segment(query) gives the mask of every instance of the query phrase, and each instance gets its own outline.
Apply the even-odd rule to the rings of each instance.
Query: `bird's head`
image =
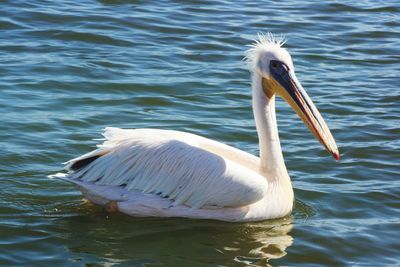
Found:
[[[313,134],[333,157],[337,160],[339,159],[339,152],[334,139],[330,131],[321,115],[312,101],[309,97],[297,78],[294,71],[294,66],[290,54],[282,46],[285,42],[283,38],[278,38],[269,33],[267,35],[259,34],[259,37],[247,52],[247,59],[251,71],[260,78],[261,86],[259,87],[262,92],[262,96],[270,99],[276,94],[282,97],[289,104],[308,127]]]

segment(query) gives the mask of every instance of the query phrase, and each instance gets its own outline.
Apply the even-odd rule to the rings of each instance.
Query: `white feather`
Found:
[[[206,143],[206,139],[195,135],[173,131],[150,129],[126,130],[114,128],[107,128],[104,134],[106,141],[94,152],[86,154],[90,157],[98,154],[102,156],[84,168],[72,174],[71,178],[86,182],[93,182],[99,185],[105,185],[124,186],[128,191],[136,190],[146,193],[156,194],[169,199],[174,200],[173,205],[183,204],[195,208],[200,208],[204,206],[235,207],[252,204],[262,199],[268,187],[268,183],[261,175],[211,151],[207,150],[207,146],[202,147],[200,143]],[[80,157],[69,161],[69,167],[85,157]],[[208,147],[212,146],[211,142]]]
[[[107,128],[103,134],[104,142],[95,150],[68,162],[66,168],[70,172],[66,175],[57,173],[56,177],[70,182],[76,185],[88,199],[100,205],[115,201],[119,211],[135,216],[206,218],[230,221],[254,221],[285,216],[292,210],[294,197],[290,179],[285,166],[278,136],[275,112],[275,96],[266,97],[261,80],[269,77],[269,60],[279,60],[292,70],[293,64],[289,53],[281,47],[284,42],[283,37],[277,38],[271,34],[265,35],[260,34],[258,39],[247,52],[246,58],[252,71],[253,108],[260,148],[260,158],[213,140],[192,134],[177,131],[148,129],[131,129]],[[76,171],[72,169],[80,164],[84,167]]]

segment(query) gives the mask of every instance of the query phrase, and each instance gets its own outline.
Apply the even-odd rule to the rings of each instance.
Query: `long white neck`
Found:
[[[271,182],[288,180],[289,184],[290,181],[284,161],[280,144],[276,120],[275,109],[275,94],[270,98],[266,97],[262,89],[262,80],[261,76],[254,72],[252,80],[253,111],[255,119],[256,127],[258,133],[259,143],[261,169],[260,170],[261,174],[267,178]]]

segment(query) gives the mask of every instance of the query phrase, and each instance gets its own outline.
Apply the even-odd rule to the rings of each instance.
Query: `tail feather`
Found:
[[[91,163],[103,155],[96,155],[91,157],[81,159],[81,160],[76,161],[72,163],[69,167],[69,169],[73,171],[77,171],[83,168]]]
[[[66,170],[75,172],[87,166],[102,156],[112,151],[118,144],[131,137],[135,130],[131,129],[126,130],[118,128],[111,127],[107,127],[102,135],[105,137],[103,144],[97,145],[99,148],[92,151],[71,160],[65,163],[67,165],[63,168]]]

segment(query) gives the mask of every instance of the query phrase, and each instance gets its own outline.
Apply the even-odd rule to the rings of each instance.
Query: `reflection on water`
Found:
[[[400,266],[398,233],[400,184],[399,173],[400,99],[399,95],[400,51],[400,1],[269,1],[264,5],[249,1],[200,1],[45,1],[0,1],[0,115],[0,266],[42,266],[111,265],[122,261],[125,266],[163,263],[169,266],[245,265],[334,266],[358,265],[375,266]],[[258,154],[258,142],[251,110],[250,83],[249,74],[241,60],[246,47],[259,30],[286,34],[289,48],[302,83],[328,122],[342,153],[340,162],[331,160],[285,102],[278,98],[277,119],[286,163],[293,181],[297,201],[292,219],[250,224],[231,224],[208,221],[144,219],[131,218],[118,214],[106,215],[93,206],[82,206],[80,193],[71,185],[47,179],[46,175],[59,171],[60,163],[91,150],[104,127],[113,126],[124,128],[161,128],[187,131],[218,140],[253,154]]]
[[[270,259],[279,259],[286,255],[286,250],[293,242],[293,237],[289,234],[293,227],[292,220],[292,216],[283,219],[265,222],[264,223],[252,225],[246,237],[248,242],[253,248],[248,252],[249,256],[236,256],[235,260],[246,264],[247,265],[258,265],[261,263],[267,264]]]
[[[122,262],[126,264],[168,264],[192,266],[196,264],[244,265],[251,266],[267,265],[271,259],[278,259],[286,255],[286,249],[294,242],[290,232],[293,226],[293,217],[289,216],[285,218],[257,223],[228,223],[216,221],[192,220],[177,218],[166,219],[152,218],[135,218],[126,216],[122,214],[108,214],[101,212],[95,212],[82,216],[77,216],[60,219],[60,226],[66,230],[67,236],[60,236],[74,242],[67,248],[74,255],[76,261],[82,261],[86,264],[90,264],[87,255],[95,255],[97,264],[100,258],[103,264]],[[79,229],[79,231],[71,231],[67,229]]]

